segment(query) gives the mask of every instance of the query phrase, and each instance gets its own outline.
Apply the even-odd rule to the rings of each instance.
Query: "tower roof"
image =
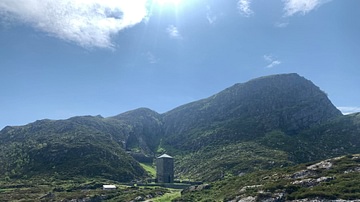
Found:
[[[166,154],[164,154],[158,157],[156,158],[174,158]]]

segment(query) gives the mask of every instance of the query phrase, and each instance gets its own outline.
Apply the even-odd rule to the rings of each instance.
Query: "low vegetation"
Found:
[[[175,157],[176,163],[176,173],[183,178],[188,179],[193,179],[203,181],[213,181],[226,178],[232,176],[237,176],[256,171],[263,170],[267,170],[276,167],[284,167],[292,164],[288,159],[287,155],[284,151],[275,150],[265,147],[253,142],[245,142],[243,143],[234,144],[218,147],[207,147],[197,152],[182,156]]]
[[[169,202],[177,198],[181,197],[181,190],[176,190],[172,189],[174,190],[170,190],[170,193],[167,193],[162,196],[155,198],[151,199],[152,202]]]
[[[46,177],[42,178],[35,178],[24,180],[0,180],[0,201],[22,201],[26,198],[26,201],[70,201],[75,199],[77,200],[110,201],[131,201],[136,199],[150,199],[160,197],[170,192],[174,198],[174,194],[165,188],[157,187],[148,187],[126,186],[118,183],[118,182],[105,179],[78,178],[70,180],[56,179],[52,177]],[[117,186],[117,190],[102,190],[102,184],[113,184]]]
[[[275,169],[268,171],[260,171],[238,177],[232,177],[212,183],[210,189],[199,191],[192,191],[186,192],[179,198],[175,201],[226,201],[235,199],[239,200],[243,198],[251,197],[255,200],[275,199],[288,200],[310,198],[331,199],[340,199],[349,200],[360,199],[360,155],[349,155],[327,160],[315,163],[309,163],[296,166],[279,169]]]

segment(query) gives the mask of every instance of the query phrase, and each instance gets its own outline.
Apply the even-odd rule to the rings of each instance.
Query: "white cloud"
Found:
[[[158,62],[158,58],[151,52],[149,50],[146,54],[147,59],[149,63],[154,64]]]
[[[217,20],[217,16],[212,14],[212,10],[210,6],[205,7],[207,8],[206,17],[209,23],[212,24]]]
[[[239,0],[237,4],[237,6],[241,14],[246,17],[249,17],[255,13],[251,10],[250,6],[251,2],[251,0]]]
[[[289,22],[277,22],[273,25],[275,25],[275,27],[282,28],[284,28],[288,26],[289,24]]]
[[[332,0],[283,0],[285,7],[284,5],[285,16],[291,16],[297,13],[300,13],[305,14],[315,9],[321,5],[330,1]]]
[[[350,114],[358,112],[360,112],[360,107],[336,107],[345,115]]]
[[[170,37],[170,38],[177,39],[182,39],[182,37],[177,27],[173,25],[169,25],[171,26],[168,26],[166,30]]]
[[[51,35],[66,41],[74,42],[80,46],[87,47],[114,48],[114,44],[111,40],[111,36],[126,28],[141,22],[147,15],[147,7],[146,9],[147,0],[130,1],[126,0],[37,0],[0,0],[0,15],[1,19],[10,19],[22,22]]]
[[[273,56],[269,55],[265,55],[263,56],[264,60],[269,64],[265,67],[270,68],[272,68],[276,66],[281,64],[282,62],[279,60],[274,59]]]

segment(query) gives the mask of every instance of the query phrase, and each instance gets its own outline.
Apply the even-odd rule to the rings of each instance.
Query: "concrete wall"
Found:
[[[157,182],[160,183],[173,183],[174,179],[174,162],[173,158],[157,158],[156,161],[156,174]]]

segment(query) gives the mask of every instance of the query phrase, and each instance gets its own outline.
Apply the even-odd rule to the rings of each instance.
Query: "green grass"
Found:
[[[164,149],[163,145],[163,141],[161,138],[158,146],[156,150],[157,153],[160,154],[164,153],[166,150],[167,149]]]
[[[163,196],[151,199],[152,202],[167,202],[172,201],[172,200],[181,196],[181,191],[179,190],[171,190],[171,192],[169,193],[164,194]]]
[[[209,147],[198,151],[198,152],[189,154],[184,156],[175,156],[175,169],[176,173],[180,173],[182,178],[188,178],[193,180],[208,181],[213,181],[229,177],[260,170],[266,170],[275,167],[285,166],[292,163],[287,160],[288,158],[287,153],[277,150],[270,149],[254,142],[242,142],[244,143],[231,144],[219,147]]]
[[[124,201],[133,201],[136,197],[140,196],[144,199],[147,199],[151,197],[159,197],[173,190],[160,187],[134,187],[122,185],[118,182],[99,178],[76,178],[69,180],[65,180],[48,177],[46,178],[37,178],[21,179],[6,181],[0,181],[0,201],[25,201],[39,201],[39,198],[46,195],[51,192],[54,195],[50,198],[44,199],[44,201],[60,201],[78,199],[83,199],[87,198],[96,201],[107,201],[111,202]],[[102,184],[113,184],[117,186],[117,190],[106,191],[108,190],[102,190]],[[168,196],[168,198],[180,196],[174,193]],[[168,201],[165,198],[164,201]]]
[[[147,171],[147,172],[151,177],[155,177],[156,176],[156,172],[155,168],[151,165],[150,164],[140,163],[140,164],[145,171]]]

